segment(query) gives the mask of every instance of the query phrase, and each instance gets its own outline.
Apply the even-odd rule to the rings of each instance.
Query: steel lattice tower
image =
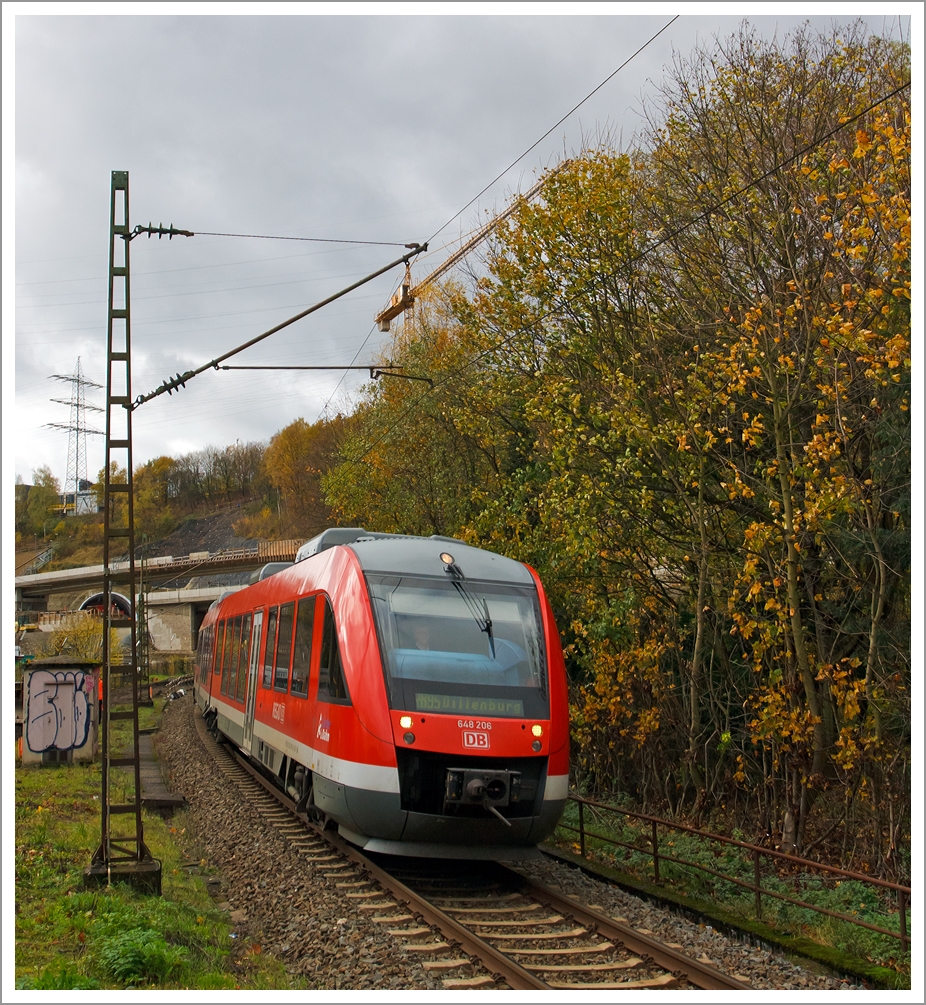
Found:
[[[78,502],[81,483],[88,484],[87,457],[87,435],[103,435],[102,431],[87,425],[86,411],[104,411],[99,406],[86,402],[86,388],[102,389],[102,386],[84,375],[78,356],[74,373],[70,375],[53,374],[51,378],[72,384],[70,400],[51,398],[53,402],[70,405],[69,423],[47,423],[47,427],[69,431],[66,475],[64,486],[65,503],[64,512],[76,515],[78,511]],[[73,504],[67,503],[67,496],[73,489]]]

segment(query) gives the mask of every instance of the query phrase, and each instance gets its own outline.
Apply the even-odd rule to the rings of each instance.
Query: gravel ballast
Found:
[[[259,943],[264,951],[282,960],[288,972],[309,988],[336,989],[444,990],[440,977],[429,974],[418,959],[361,910],[323,874],[328,869],[312,865],[275,829],[225,776],[201,740],[194,718],[200,715],[189,693],[183,698],[167,704],[155,747],[172,789],[186,796],[188,824],[198,852],[222,879],[216,898],[228,913],[240,945]],[[545,857],[520,864],[521,872],[671,945],[694,958],[700,958],[759,989],[849,990],[855,987],[844,980],[812,972],[781,956],[728,938],[708,926],[699,925],[562,863]]]
[[[186,796],[188,817],[197,849],[222,878],[219,902],[229,913],[238,941],[261,944],[262,950],[282,960],[288,972],[300,977],[310,989],[443,989],[439,979],[429,975],[417,960],[379,926],[354,908],[332,881],[321,877],[322,868],[312,866],[248,803],[220,770],[198,735],[193,717],[200,714],[188,695],[167,705],[156,745],[172,789]]]
[[[598,880],[567,864],[547,857],[520,864],[517,871],[615,919],[624,920],[641,933],[650,935],[693,958],[710,964],[725,973],[749,984],[755,989],[864,990],[844,980],[811,971],[782,955],[729,938],[709,925],[699,924],[622,890],[612,884]]]

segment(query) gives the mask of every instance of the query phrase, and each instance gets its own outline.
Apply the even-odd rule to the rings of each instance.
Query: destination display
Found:
[[[523,702],[519,700],[458,695],[450,695],[415,692],[416,710],[442,713],[510,717],[516,718],[524,716]]]

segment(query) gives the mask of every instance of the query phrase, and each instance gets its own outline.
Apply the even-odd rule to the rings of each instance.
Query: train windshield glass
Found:
[[[466,581],[370,576],[368,581],[393,707],[418,711],[505,717],[545,717],[548,713],[546,664],[536,591],[513,586]]]

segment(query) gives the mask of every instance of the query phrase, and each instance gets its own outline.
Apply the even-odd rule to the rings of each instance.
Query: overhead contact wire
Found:
[[[432,234],[427,243],[429,243],[444,229],[471,206],[522,159],[536,147],[578,109],[603,87],[677,20],[681,15],[676,15],[623,62],[555,123],[541,136],[517,157],[465,205]]]
[[[214,236],[278,240],[286,240],[323,243],[352,244],[359,245],[408,247],[407,242],[393,242],[346,239],[331,239],[311,237],[286,236],[253,234],[194,231],[195,236]]]
[[[315,421],[318,422],[325,413],[334,397],[337,393],[347,374],[345,372],[340,377],[334,389],[329,396],[317,417]],[[352,369],[357,359],[369,340],[374,331],[376,326],[374,324],[363,341],[351,360],[351,367]]]
[[[407,265],[413,257],[427,249],[427,243],[414,245],[409,252],[341,290],[327,297],[304,310],[195,369],[184,372],[164,381],[161,386],[145,395],[139,395],[129,407],[133,410],[148,401],[166,392],[170,393],[185,386],[186,381],[195,377],[209,369],[218,369],[221,363],[294,323],[306,317],[401,264]]]

